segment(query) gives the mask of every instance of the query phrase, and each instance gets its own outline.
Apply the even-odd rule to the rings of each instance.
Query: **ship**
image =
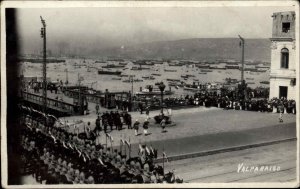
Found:
[[[106,63],[106,61],[102,61],[104,60],[100,61],[95,61],[95,63]]]
[[[201,86],[197,85],[186,84],[183,89],[185,90],[196,91],[200,90],[200,87]]]
[[[177,72],[177,70],[172,70],[164,69],[165,72]]]
[[[214,70],[201,69],[201,72],[212,72]]]
[[[154,80],[156,79],[152,76],[142,76],[143,79],[148,80]]]
[[[165,80],[170,81],[178,81],[179,82],[181,80],[177,79],[172,79],[168,78]]]
[[[121,78],[112,78],[112,80],[121,80]]]
[[[98,70],[98,74],[103,75],[119,75],[123,72],[119,71],[112,71]]]
[[[105,66],[102,66],[102,68],[123,68],[126,66],[124,65],[119,65],[109,64]]]
[[[149,70],[151,68],[149,67],[132,67],[131,70]]]
[[[162,75],[157,73],[152,73],[151,75],[160,76]]]

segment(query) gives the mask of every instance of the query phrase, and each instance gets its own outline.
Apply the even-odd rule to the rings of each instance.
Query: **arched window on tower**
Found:
[[[281,51],[281,68],[283,68],[288,69],[289,67],[289,50],[287,48],[283,48]]]

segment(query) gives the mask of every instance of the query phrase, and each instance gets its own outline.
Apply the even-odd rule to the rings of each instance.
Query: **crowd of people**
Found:
[[[168,183],[183,182],[179,178],[175,178],[175,175],[171,173],[165,174],[162,167],[154,163],[154,159],[157,158],[157,150],[149,148],[145,145],[140,145],[139,155],[135,157],[130,157],[130,154],[126,155],[116,149],[110,148],[104,144],[97,144],[94,140],[87,138],[83,138],[77,133],[70,133],[62,127],[55,127],[54,121],[48,122],[45,126],[43,116],[38,116],[32,117],[28,115],[24,114],[25,115],[21,121],[22,129],[22,157],[24,165],[24,171],[33,175],[36,180],[40,182],[45,181],[46,184],[108,184],[131,183]],[[126,143],[130,146],[132,144]]]
[[[290,100],[283,97],[281,98],[274,98],[270,99],[264,98],[255,98],[250,96],[245,100],[235,96],[222,95],[214,93],[206,93],[202,94],[196,93],[193,95],[189,95],[177,97],[166,97],[163,102],[163,106],[169,108],[174,108],[191,106],[195,106],[216,107],[225,109],[246,110],[251,111],[270,112],[274,112],[280,113],[283,108],[283,113],[291,113],[296,114],[296,104],[295,100]],[[161,107],[159,98],[154,98],[146,100],[145,99],[140,101],[138,108],[139,111],[147,110],[148,107],[151,110],[158,109]]]

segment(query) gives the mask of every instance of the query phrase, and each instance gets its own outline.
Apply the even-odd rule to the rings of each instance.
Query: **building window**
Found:
[[[281,97],[287,98],[288,88],[289,87],[283,86],[279,86],[279,98],[283,98]]]
[[[282,25],[282,32],[284,33],[288,33],[290,30],[290,22],[283,22]]]
[[[281,68],[283,68],[288,69],[289,65],[289,52],[287,48],[283,48],[281,51]]]

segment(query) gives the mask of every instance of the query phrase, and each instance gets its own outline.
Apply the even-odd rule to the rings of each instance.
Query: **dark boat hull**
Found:
[[[102,71],[98,70],[98,74],[101,75],[119,75],[122,73],[119,71],[113,71],[115,72],[109,71]]]

